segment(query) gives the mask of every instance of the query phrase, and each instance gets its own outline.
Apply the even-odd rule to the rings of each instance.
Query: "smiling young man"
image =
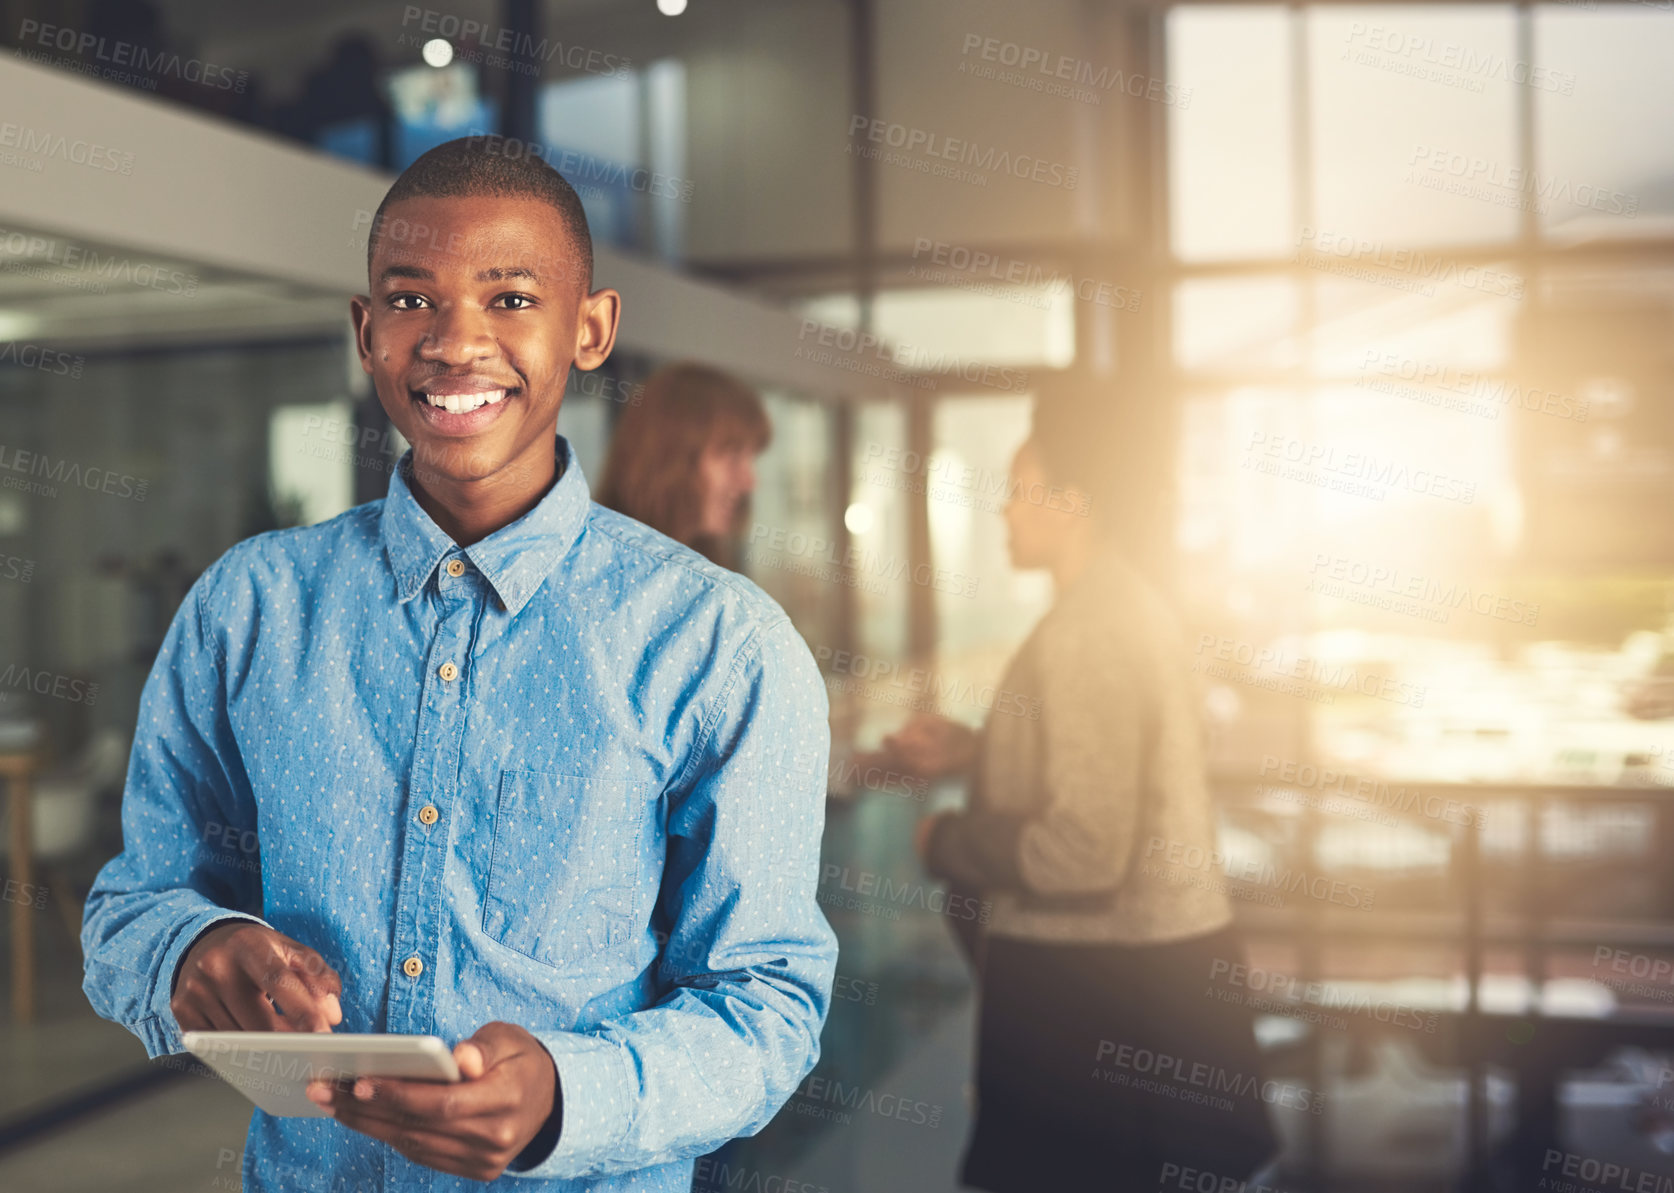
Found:
[[[372,224],[368,294],[351,302],[360,358],[391,421],[410,443],[384,497],[312,527],[269,532],[234,545],[197,580],[175,616],[143,692],[123,804],[124,851],[103,868],[85,907],[85,991],[97,1011],[135,1031],[152,1057],[180,1051],[184,1029],[434,1033],[451,1042],[465,1080],[456,1086],[386,1080],[310,1088],[331,1118],[280,1118],[255,1110],[243,1159],[244,1189],[459,1190],[487,1180],[529,1189],[689,1190],[695,1156],[764,1126],[816,1062],[836,958],[835,939],[815,902],[828,744],[825,690],[808,651],[778,606],[756,587],[638,523],[596,505],[556,420],[570,368],[598,368],[614,344],[621,296],[592,288],[590,239],[575,191],[542,160],[506,154],[498,138],[465,138],[429,151],[395,181]]]

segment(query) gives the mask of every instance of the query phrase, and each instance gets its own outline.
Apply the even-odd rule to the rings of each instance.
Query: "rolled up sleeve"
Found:
[[[550,1179],[612,1175],[702,1155],[734,1137],[757,1133],[777,1113],[816,1063],[836,965],[837,941],[816,900],[829,745],[827,697],[812,656],[786,619],[759,628],[737,657],[706,721],[699,745],[675,786],[668,817],[668,850],[659,900],[671,928],[657,970],[666,993],[654,1006],[605,1021],[591,1032],[533,1032],[554,1058],[562,1102],[560,1131],[551,1154],[515,1176]]]
[[[195,582],[174,616],[141,695],[139,714],[122,800],[123,851],[100,870],[85,905],[81,934],[84,961],[84,992],[97,1013],[128,1028],[142,1041],[150,1057],[183,1051],[178,1024],[170,1007],[175,977],[186,951],[205,930],[226,919],[246,919],[261,923],[261,887],[254,804],[227,717],[219,663],[205,624],[205,600],[219,562]]]

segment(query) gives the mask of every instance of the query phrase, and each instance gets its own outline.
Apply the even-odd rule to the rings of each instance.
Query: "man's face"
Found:
[[[551,453],[556,421],[571,364],[588,371],[602,363],[613,344],[620,298],[608,289],[589,295],[558,211],[538,199],[422,196],[389,205],[370,268],[370,295],[356,297],[351,304],[360,359],[392,424],[412,445],[418,473],[454,482],[515,479],[525,466],[540,466],[539,453]]]

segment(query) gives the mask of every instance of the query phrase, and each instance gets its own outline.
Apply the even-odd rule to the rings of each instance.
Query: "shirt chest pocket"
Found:
[[[495,808],[492,853],[483,909],[482,931],[490,938],[529,957],[554,966],[584,961],[591,953],[622,943],[635,930],[640,895],[641,845],[645,811],[637,802],[634,785],[624,780],[592,778],[526,770],[502,770]]]

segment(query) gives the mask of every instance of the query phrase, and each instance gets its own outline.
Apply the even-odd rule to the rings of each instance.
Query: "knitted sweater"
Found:
[[[1102,552],[1065,588],[1011,661],[1001,686],[1007,696],[983,727],[967,809],[939,819],[927,850],[930,873],[989,902],[988,932],[1043,941],[1142,944],[1179,940],[1223,928],[1232,917],[1216,855],[1215,819],[1206,779],[1200,706],[1180,627],[1158,592],[1116,555]]]

